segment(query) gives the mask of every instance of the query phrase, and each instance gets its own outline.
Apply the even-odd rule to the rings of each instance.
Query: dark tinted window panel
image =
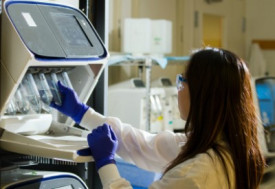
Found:
[[[38,5],[44,17],[63,49],[67,57],[76,58],[85,56],[88,57],[101,56],[105,54],[104,48],[93,27],[86,18],[81,12],[74,9],[63,7],[56,7],[45,5]]]
[[[26,46],[36,55],[40,57],[63,58],[82,58],[101,57],[107,54],[105,49],[102,43],[93,27],[82,12],[79,10],[68,7],[51,4],[39,3],[11,3],[8,7],[8,11],[14,24]]]
[[[64,34],[62,36],[62,38],[65,42],[67,46],[78,46],[91,47],[92,45],[91,43],[77,21],[75,16],[70,14],[53,14],[52,16],[55,24],[57,27],[60,34]]]
[[[54,35],[48,26],[41,13],[37,6],[33,4],[23,4],[17,3],[19,4],[12,4],[8,6],[8,12],[12,21],[21,37],[27,47],[31,51],[35,54],[40,56],[51,57],[58,57],[62,58],[67,57],[57,41]]]

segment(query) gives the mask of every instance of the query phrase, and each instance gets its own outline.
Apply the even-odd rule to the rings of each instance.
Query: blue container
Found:
[[[148,188],[154,181],[158,180],[161,176],[161,174],[159,173],[152,172],[139,168],[133,164],[126,162],[123,160],[119,158],[115,160],[116,161],[119,172],[121,176],[130,182],[134,189],[141,189]]]
[[[274,118],[274,114],[275,96],[273,92],[273,87],[269,80],[261,80],[261,82],[256,84],[257,98],[258,96],[259,105],[261,116],[262,121],[264,126],[267,127],[275,124]]]
[[[266,142],[268,150],[274,152],[275,150],[275,77],[267,77],[265,78],[261,78],[256,80],[256,89],[261,117],[262,123],[265,128],[266,138]]]

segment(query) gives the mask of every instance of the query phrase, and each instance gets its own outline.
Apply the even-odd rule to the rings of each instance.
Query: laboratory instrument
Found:
[[[1,189],[19,189],[17,188],[24,189],[32,188],[36,189],[40,188],[40,189],[44,188],[59,189],[88,189],[88,188],[84,182],[76,175],[72,173],[65,172],[45,171],[30,170],[26,169],[14,168],[13,169],[9,169],[1,171],[1,184],[0,182]]]
[[[275,122],[275,77],[267,76],[261,77],[252,78],[252,85],[254,93],[254,97],[256,108],[260,117],[258,131],[258,137],[262,152],[266,160],[267,165],[265,169],[263,178],[259,188],[264,189],[269,189],[274,188],[275,184],[274,180],[275,172],[275,132],[274,126]]]
[[[254,90],[256,94],[255,97],[257,107],[261,120],[260,134],[264,135],[260,135],[262,140],[259,141],[263,143],[262,145],[262,149],[264,150],[265,155],[269,156],[269,153],[275,152],[275,98],[275,77],[261,77],[257,78],[254,78],[253,82],[255,86],[255,90]]]
[[[82,102],[86,103],[94,89],[107,61],[108,53],[97,33],[90,22],[82,12],[76,8],[61,4],[30,0],[26,1],[20,0],[16,1],[6,0],[3,4],[1,30],[1,75],[0,128],[0,148],[4,150],[21,154],[66,160],[77,162],[85,162],[94,160],[91,156],[81,156],[76,152],[88,146],[86,139],[88,131],[74,127],[74,121],[48,106],[53,99],[56,103],[62,104],[62,97],[59,93],[56,83],[60,81],[65,85],[75,90]]]
[[[150,118],[150,132],[155,133],[159,132],[164,130],[164,122],[163,118],[164,114],[163,110],[163,102],[165,95],[164,89],[160,88],[150,88],[150,112],[149,110],[150,116],[147,115],[147,111],[146,94],[147,90],[146,90],[144,82],[139,78],[131,78],[131,79],[109,86],[108,95],[108,115],[111,116],[119,117],[124,123],[128,123],[139,129],[147,130],[146,127],[146,120]]]
[[[171,130],[175,132],[183,132],[185,125],[185,121],[181,119],[180,114],[178,107],[178,92],[176,88],[172,83],[170,79],[166,77],[160,77],[153,81],[152,82],[151,86],[155,88],[163,88],[165,92],[165,96],[163,101],[161,101],[165,103],[163,104],[164,110],[164,119],[165,129],[167,130]]]

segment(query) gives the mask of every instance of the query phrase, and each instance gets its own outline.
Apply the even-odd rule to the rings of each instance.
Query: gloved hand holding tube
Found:
[[[118,142],[117,138],[115,134],[109,125],[105,124],[102,124],[104,125],[98,127],[95,129],[87,136],[88,144],[90,148],[93,157],[94,157],[96,168],[98,170],[105,165],[113,163],[115,164],[115,153],[118,147]]]
[[[83,116],[89,108],[90,107],[81,102],[80,101],[75,91],[63,85],[62,84],[59,80],[58,83],[57,83],[59,91],[61,95],[62,100],[62,104],[61,105],[57,105],[55,102],[51,102],[50,106],[56,109],[62,113],[72,118],[75,122],[79,124],[81,121]]]
[[[118,141],[116,136],[109,125],[105,124],[98,127],[91,132],[87,137],[88,143],[90,149],[83,149],[78,151],[78,154],[84,156],[88,155],[92,155],[94,158],[97,170],[103,166],[111,163],[115,163],[114,157],[118,146]],[[57,84],[62,99],[62,103],[63,104],[59,105],[54,102],[51,102],[50,106],[56,109],[62,113],[70,117],[77,123],[81,122],[83,116],[90,107],[80,101],[75,91],[72,89],[64,86],[59,80]]]

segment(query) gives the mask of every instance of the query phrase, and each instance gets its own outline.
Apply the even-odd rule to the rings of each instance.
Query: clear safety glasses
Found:
[[[184,88],[183,83],[183,82],[187,82],[187,79],[182,76],[182,74],[177,74],[176,78],[176,82],[177,90],[180,91]]]

